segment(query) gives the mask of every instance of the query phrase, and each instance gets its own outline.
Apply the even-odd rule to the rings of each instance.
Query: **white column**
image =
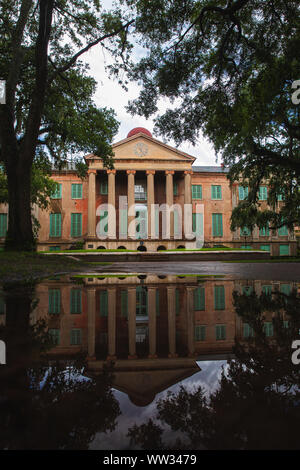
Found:
[[[192,201],[191,180],[191,177],[192,171],[190,170],[186,171],[184,171],[184,182],[185,186],[184,199],[185,208],[184,209],[184,234],[191,234],[192,232],[192,211],[191,207]]]
[[[108,178],[108,238],[111,239],[115,239],[116,237],[116,212],[115,189],[115,180],[116,170],[107,170]]]
[[[151,234],[156,232],[155,231],[155,213],[153,209],[153,205],[155,204],[154,191],[154,177],[155,171],[153,170],[148,170],[146,171],[147,177],[147,206],[148,228],[148,239],[152,238]]]
[[[96,236],[96,199],[95,201],[96,194],[96,170],[88,170],[88,237],[91,238],[95,238]]]
[[[134,170],[127,170],[128,180],[128,190],[127,194],[128,206],[128,238],[135,239],[136,237],[136,232],[135,225],[133,222],[135,219],[135,175],[136,171]]]
[[[166,178],[166,203],[169,209],[173,206],[173,179],[174,171],[171,171],[167,170],[166,172],[165,170]],[[174,214],[173,210],[171,211],[170,212],[170,239],[174,239]]]

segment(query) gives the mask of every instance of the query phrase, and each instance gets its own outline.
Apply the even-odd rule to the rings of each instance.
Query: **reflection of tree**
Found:
[[[86,449],[97,432],[112,431],[116,425],[116,419],[120,413],[119,406],[111,391],[111,373],[107,370],[95,378],[88,379],[82,376],[84,361],[80,357],[75,360],[66,362],[50,361],[41,355],[49,345],[49,337],[45,328],[47,324],[40,322],[33,326],[29,326],[29,315],[33,301],[33,289],[26,289],[12,295],[6,294],[6,326],[2,328],[1,335],[8,345],[7,365],[0,368],[0,415],[1,419],[0,436],[0,448],[15,449]]]
[[[149,421],[141,426],[134,426],[128,431],[131,443],[146,449],[172,448],[183,449],[187,448],[192,449],[278,449],[299,448],[298,430],[300,419],[300,390],[299,367],[292,364],[291,357],[292,353],[291,346],[292,340],[298,336],[300,324],[299,312],[300,301],[295,292],[290,295],[277,293],[270,296],[263,294],[259,297],[254,294],[248,295],[233,294],[236,312],[254,331],[254,337],[235,341],[235,360],[229,361],[227,368],[223,370],[218,389],[207,398],[201,387],[191,391],[181,387],[178,393],[169,393],[166,398],[159,401],[157,405],[157,422]],[[178,432],[180,440],[167,445],[162,438],[163,430],[169,426],[173,432]],[[267,312],[273,315],[273,337],[267,338],[263,327]],[[283,318],[290,323],[283,323]]]

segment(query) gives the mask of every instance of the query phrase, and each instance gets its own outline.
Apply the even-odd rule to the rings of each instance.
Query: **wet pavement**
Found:
[[[208,262],[138,262],[124,263],[126,262],[114,263],[109,266],[99,266],[94,270],[110,273],[114,272],[125,273],[150,273],[162,275],[173,274],[188,274],[209,275],[225,275],[235,279],[260,279],[271,280],[275,279],[285,281],[300,281],[300,263],[295,262],[283,263],[285,262],[275,263],[269,263],[265,262],[261,263],[216,262],[212,261]]]

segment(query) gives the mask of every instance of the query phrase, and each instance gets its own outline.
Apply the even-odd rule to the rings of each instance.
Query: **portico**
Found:
[[[102,246],[107,249],[116,249],[122,246],[127,249],[139,249],[145,251],[155,251],[161,245],[168,249],[176,248],[184,242],[190,242],[185,237],[183,228],[184,212],[184,205],[192,203],[191,184],[192,164],[195,158],[177,150],[153,138],[147,130],[139,128],[130,132],[127,138],[113,145],[114,154],[114,170],[104,168],[102,159],[94,155],[86,156],[88,167],[88,236],[86,240],[86,248],[98,248]]]

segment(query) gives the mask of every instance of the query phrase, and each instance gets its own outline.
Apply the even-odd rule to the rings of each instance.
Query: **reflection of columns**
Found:
[[[186,308],[187,314],[187,330],[188,350],[189,356],[194,356],[195,350],[195,335],[194,328],[195,330],[194,323],[194,288],[192,287],[186,287],[186,300],[187,310]]]
[[[135,176],[134,176],[136,172],[135,170],[127,170],[128,180],[128,190],[127,194],[128,206],[128,238],[136,239],[136,233],[135,224],[130,222],[135,221]]]
[[[115,178],[116,170],[107,170],[108,178],[108,238],[116,239],[116,212],[115,189]]]
[[[88,288],[87,291],[87,295],[88,317],[88,360],[95,360],[95,312],[96,308],[95,295],[96,291],[95,288]]]
[[[108,288],[108,356],[107,360],[112,360],[116,359],[116,288]]]
[[[96,189],[96,170],[89,170],[88,173],[88,237],[96,237],[96,203],[95,199]]]
[[[128,359],[136,359],[136,303],[136,288],[130,287],[128,289],[128,318],[129,340],[129,352]]]
[[[148,287],[148,308],[149,324],[148,322],[149,330],[149,358],[155,358],[157,357],[156,352],[156,288],[152,287]]]
[[[168,314],[168,326],[169,348],[169,353],[168,357],[172,358],[177,357],[176,350],[176,323],[175,300],[175,287],[171,286],[173,287],[167,287],[167,292]]]
[[[184,204],[187,205],[191,205],[192,203],[191,179],[192,170],[188,171],[184,171],[184,182],[185,186],[184,199]],[[187,209],[185,205],[184,212],[184,234],[191,234],[192,232],[192,212],[191,208]]]
[[[153,170],[148,170],[146,171],[147,177],[147,205],[148,227],[148,239],[149,239],[153,238],[151,236],[152,230],[154,234],[155,233],[154,231],[155,223],[153,206],[155,204],[154,195],[154,177],[155,171]],[[153,222],[153,226],[152,228],[152,224]]]
[[[167,170],[166,172],[165,170],[166,178],[166,203],[169,208],[173,207],[173,179],[174,171],[171,171]],[[170,213],[170,238],[174,238],[174,214],[173,209]]]

